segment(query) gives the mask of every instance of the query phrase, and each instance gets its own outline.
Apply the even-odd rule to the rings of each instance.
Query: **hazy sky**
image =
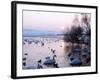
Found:
[[[63,13],[49,12],[45,12],[31,11],[23,11],[23,28],[26,29],[31,29],[40,30],[55,31],[60,32],[58,31],[63,31],[66,27],[70,27],[70,25],[71,25],[73,20],[75,17],[76,13]],[[77,15],[79,15],[78,13]]]

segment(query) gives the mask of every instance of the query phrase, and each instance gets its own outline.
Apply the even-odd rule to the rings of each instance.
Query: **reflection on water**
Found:
[[[23,69],[30,69],[45,68],[50,68],[57,67],[61,68],[64,67],[68,67],[69,65],[67,60],[65,51],[64,50],[64,44],[65,44],[62,38],[64,37],[61,36],[57,37],[59,36],[49,37],[43,36],[39,37],[39,36],[37,37],[23,37],[23,55],[22,53],[23,59]]]

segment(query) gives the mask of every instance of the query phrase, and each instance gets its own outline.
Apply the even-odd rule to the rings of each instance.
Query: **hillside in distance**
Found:
[[[55,31],[42,30],[29,29],[23,29],[23,36],[44,36],[57,35],[62,35],[64,33]]]

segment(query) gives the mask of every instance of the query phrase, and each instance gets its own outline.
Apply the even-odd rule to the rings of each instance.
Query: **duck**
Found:
[[[78,66],[82,65],[82,62],[80,58],[75,56],[70,56],[69,59],[69,64],[73,66]]]
[[[51,60],[50,57],[46,57],[46,59],[44,63],[44,65],[48,66],[52,65],[51,66],[58,68],[58,64],[56,62],[56,57],[58,56],[54,55],[53,56]]]
[[[42,61],[41,58],[38,62],[37,69],[40,69],[44,67],[41,65]]]

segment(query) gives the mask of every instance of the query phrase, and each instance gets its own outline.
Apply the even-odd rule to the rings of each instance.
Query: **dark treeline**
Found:
[[[90,65],[91,57],[91,28],[88,16],[87,15],[87,14],[83,15],[82,16],[82,24],[84,25],[80,25],[80,22],[79,25],[76,26],[76,25],[71,26],[71,29],[70,30],[65,32],[64,36],[64,40],[66,43],[70,43],[69,42],[73,45],[68,45],[71,46],[71,50],[68,55],[69,63],[71,65],[75,65],[73,66],[80,65]],[[67,51],[67,47],[65,50]],[[74,45],[75,44],[77,45]]]
[[[71,26],[71,29],[70,30],[65,32],[64,37],[64,41],[67,42],[71,42],[73,45],[74,43],[81,44],[85,44],[90,45],[91,40],[90,42],[91,39],[91,35],[90,22],[89,24],[87,15],[84,15],[82,19],[82,20],[85,25],[84,27],[84,25],[80,25],[76,26],[75,25]]]
[[[64,41],[67,42],[71,42],[73,45],[74,43],[81,44],[88,44],[89,45],[91,41],[90,42],[91,36],[91,32],[90,27],[87,27],[86,31],[84,33],[84,28],[83,28],[79,26],[80,27],[75,27],[73,26],[70,31],[66,32],[64,35]]]

